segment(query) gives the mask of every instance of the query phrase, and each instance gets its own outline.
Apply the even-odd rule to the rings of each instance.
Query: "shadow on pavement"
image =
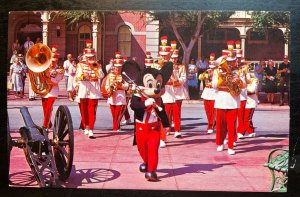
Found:
[[[237,164],[235,163],[224,163],[222,164],[187,164],[182,167],[173,169],[160,169],[156,171],[162,173],[167,173],[164,175],[159,177],[160,179],[167,178],[173,176],[178,176],[190,173],[205,174],[206,174],[206,172],[212,171],[215,169],[223,167],[223,166]]]
[[[10,182],[10,186],[25,187],[38,187],[38,185],[31,171],[23,171],[25,172],[20,172],[11,174],[9,177]]]
[[[69,188],[76,188],[83,185],[92,184],[111,181],[120,177],[120,172],[116,171],[116,170],[101,168],[87,168],[85,169],[80,169],[72,170],[70,176],[64,184],[62,181],[62,186]],[[73,165],[73,169],[75,168]]]

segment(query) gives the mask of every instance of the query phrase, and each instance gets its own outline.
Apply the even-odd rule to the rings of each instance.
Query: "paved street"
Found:
[[[138,167],[141,162],[136,146],[132,146],[133,132],[133,125],[122,126],[122,132],[115,132],[111,130],[112,120],[108,105],[104,100],[99,101],[95,132],[96,139],[89,139],[82,133],[78,132],[80,117],[77,103],[71,102],[62,97],[55,102],[54,114],[58,105],[67,104],[72,116],[75,132],[75,144],[73,168],[70,177],[66,183],[62,183],[63,187],[82,188],[127,189],[185,190],[232,191],[268,191],[271,181],[271,176],[269,170],[263,166],[270,151],[275,148],[288,148],[289,112],[288,106],[284,106],[260,104],[254,114],[254,124],[256,128],[257,137],[239,140],[236,148],[236,155],[230,157],[227,153],[227,148],[222,152],[216,152],[215,134],[206,135],[206,128],[207,124],[202,102],[196,101],[185,101],[182,110],[182,128],[183,138],[179,139],[175,138],[171,134],[167,139],[167,147],[159,150],[158,176],[160,181],[156,183],[147,182],[144,178],[144,174],[139,172]],[[42,109],[40,100],[30,102],[26,99],[18,100],[8,99],[8,111],[12,137],[18,137],[17,129],[24,124],[18,108],[24,105],[28,107],[33,119],[40,126],[42,122]],[[13,186],[21,186],[37,187],[21,149],[13,148],[11,155],[10,179]]]

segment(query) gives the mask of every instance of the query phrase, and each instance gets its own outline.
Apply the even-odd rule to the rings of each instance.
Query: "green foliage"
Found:
[[[200,16],[202,20],[203,19],[204,19],[203,23],[201,27],[200,35],[207,31],[216,27],[222,22],[228,20],[228,18],[235,12],[209,11],[174,11],[170,12],[162,11],[154,11],[156,12],[151,12],[152,15],[154,20],[159,20],[160,24],[161,27],[168,29],[172,33],[172,29],[170,23],[170,17],[172,17],[176,23],[176,27],[177,27],[179,33],[185,42],[185,44],[189,42],[191,37],[193,37],[196,31],[198,20],[198,16]]]
[[[88,11],[70,10],[68,11],[60,11],[57,15],[57,16],[61,16],[65,18],[68,22],[70,24],[75,24],[82,20],[90,20],[92,19],[92,15],[94,11]]]
[[[251,19],[251,20],[253,24],[253,30],[259,32],[263,32],[268,28],[274,28],[283,27],[287,28],[286,35],[284,36],[288,37],[290,30],[290,12],[269,12],[262,11],[258,12],[252,12]]]

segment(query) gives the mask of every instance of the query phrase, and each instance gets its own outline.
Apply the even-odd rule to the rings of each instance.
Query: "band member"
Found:
[[[172,121],[174,107],[176,103],[175,95],[173,86],[174,76],[172,77],[171,75],[171,77],[167,83],[165,85],[165,92],[162,96],[162,99],[165,107],[166,113],[168,117],[169,122],[171,123]],[[161,60],[160,65],[164,65],[164,63],[168,61],[170,58],[171,47],[167,45],[167,36],[162,36],[161,39],[161,44],[159,53],[162,59]],[[167,133],[162,130],[161,131],[160,147],[162,148],[167,146],[165,142]],[[170,132],[171,128],[171,126],[169,129]]]
[[[174,53],[173,51],[171,57],[171,62],[173,62],[173,74],[171,77],[171,79],[173,75],[173,87],[175,98],[175,103],[173,107],[173,111],[174,131],[174,137],[179,138],[181,137],[180,128],[181,130],[181,111],[182,101],[188,98],[188,93],[184,85],[185,84],[187,79],[185,66],[179,62],[178,61],[178,50],[174,49]],[[171,41],[171,47],[175,47],[176,48],[176,41]]]
[[[222,50],[222,56],[216,60],[216,65],[219,67],[214,71],[212,79],[212,87],[218,90],[216,93],[215,102],[214,108],[216,109],[216,137],[217,151],[223,151],[224,147],[224,140],[228,131],[228,154],[232,155],[236,153],[233,149],[233,145],[236,131],[237,112],[240,105],[240,89],[242,85],[242,82],[237,75],[237,74],[231,71],[232,68],[236,67],[236,54],[233,50],[233,43],[228,41],[228,50]]]
[[[156,172],[158,164],[158,151],[160,140],[160,134],[161,126],[166,131],[169,127],[169,122],[167,116],[161,97],[164,91],[165,84],[170,78],[172,71],[172,63],[169,62],[164,64],[161,70],[153,68],[147,68],[142,71],[137,71],[139,66],[130,65],[124,64],[124,72],[129,73],[135,73],[130,78],[136,81],[137,88],[137,92],[132,96],[131,107],[134,112],[135,124],[137,147],[140,155],[143,161],[139,168],[140,172],[144,172],[146,180],[151,181],[159,181]]]
[[[207,132],[209,134],[213,133],[215,118],[215,111],[214,106],[216,93],[216,89],[212,88],[212,79],[213,73],[216,67],[214,57],[215,59],[215,54],[213,53],[210,54],[209,69],[199,75],[199,80],[204,81],[205,81],[205,87],[201,96],[204,102],[204,107],[208,121]]]
[[[126,92],[126,106],[124,114],[124,119],[125,119],[122,123],[123,125],[127,125],[127,124],[131,123],[130,115],[128,109],[128,103],[130,102],[132,95],[133,91],[129,89]],[[124,64],[128,59],[127,60],[127,56],[124,56],[123,59]]]
[[[126,99],[126,95],[125,90],[128,90],[129,86],[129,84],[125,81],[123,79],[121,74],[122,70],[123,59],[121,59],[121,57],[120,52],[116,52],[115,55],[116,59],[114,59],[113,68],[113,70],[108,74],[105,86],[105,88],[108,94],[109,94],[108,101],[106,101],[110,104],[111,114],[112,112],[113,126],[113,131],[120,131],[120,122],[122,117],[123,117],[126,107],[127,104]]]
[[[75,100],[73,101],[78,103],[79,111],[80,109],[80,114],[83,114],[84,113],[81,107],[80,102],[80,98],[78,96],[78,90],[80,82],[79,83],[77,76],[76,78],[76,74],[75,72],[75,77],[73,81],[73,86],[74,88],[71,94],[72,95],[71,97]],[[80,64],[84,64],[86,61],[86,59],[84,55],[79,55],[77,59],[78,59],[78,63],[76,67],[77,68],[83,65]],[[81,115],[81,119],[79,129],[79,131],[83,131],[84,132],[83,120],[82,119],[83,115]]]
[[[84,132],[89,138],[93,138],[93,131],[96,118],[97,107],[98,105],[98,101],[101,97],[99,79],[103,78],[104,76],[102,69],[100,64],[96,63],[95,54],[95,49],[92,48],[90,39],[86,43],[87,48],[84,49],[84,55],[87,61],[78,65],[76,73],[76,79],[79,83],[78,88],[78,97],[80,101],[81,116],[84,130]]]
[[[233,49],[237,52],[236,53],[238,67],[237,72],[239,77],[242,81],[243,83],[243,87],[241,88],[240,101],[240,105],[238,111],[238,119],[237,134],[237,138],[241,138],[244,136],[241,134],[245,132],[244,120],[245,116],[245,109],[247,97],[246,82],[246,76],[248,72],[248,66],[244,63],[244,59],[242,56],[242,52],[240,42],[239,40],[235,42],[236,48],[237,49]]]
[[[46,129],[50,129],[52,126],[51,118],[53,107],[53,105],[57,97],[58,97],[59,89],[58,83],[63,79],[64,69],[62,68],[58,68],[58,61],[59,55],[57,52],[57,45],[54,45],[51,50],[52,52],[51,64],[49,68],[50,77],[52,85],[52,87],[49,93],[42,97],[42,104],[44,116],[43,126],[42,127]]]
[[[256,93],[258,87],[259,81],[255,76],[254,73],[249,73],[249,75],[247,75],[247,99],[245,108],[244,123],[244,133],[241,134],[244,136],[246,131],[248,133],[248,137],[255,137],[254,127],[253,124],[252,120],[255,109],[257,107],[258,103],[258,99]]]
[[[154,64],[153,58],[151,56],[151,52],[146,52],[145,64],[145,68],[149,68],[154,67],[153,63]]]

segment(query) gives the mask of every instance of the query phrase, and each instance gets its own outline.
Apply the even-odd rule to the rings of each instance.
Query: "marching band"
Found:
[[[258,80],[251,71],[249,67],[249,63],[245,62],[240,45],[240,41],[227,41],[227,49],[222,50],[222,56],[216,59],[214,53],[210,53],[209,69],[200,74],[198,80],[205,80],[205,86],[201,98],[202,98],[207,120],[207,134],[212,134],[215,129],[216,139],[217,151],[223,151],[226,144],[228,145],[228,154],[232,155],[235,154],[234,148],[238,139],[243,138],[247,132],[249,137],[254,137],[255,133],[252,118],[256,107],[258,103],[258,99],[256,93],[258,86]],[[128,112],[128,104],[131,103],[131,97],[135,92],[131,85],[122,78],[122,66],[128,57],[122,57],[120,52],[115,52],[115,57],[111,59],[107,75],[105,77],[101,65],[97,63],[95,50],[92,46],[92,41],[87,39],[85,48],[77,66],[72,67],[70,74],[73,83],[72,87],[68,86],[68,90],[71,95],[70,100],[78,103],[81,119],[80,129],[90,138],[94,136],[93,132],[95,123],[98,104],[98,100],[103,97],[107,99],[111,111],[113,123],[112,131],[120,131],[122,117],[125,115],[125,124],[130,122],[130,116]],[[170,126],[166,129],[160,128],[160,148],[166,147],[166,139],[168,134],[174,130],[174,137],[178,138],[182,137],[181,128],[181,107],[183,101],[189,98],[186,86],[188,71],[185,66],[178,60],[179,52],[176,41],[171,41],[169,47],[167,36],[162,36],[159,48],[158,61],[154,62],[150,52],[146,52],[146,55],[144,68],[154,68],[160,70],[165,62],[173,62],[173,71],[169,81],[165,82],[165,93],[161,96]],[[51,49],[51,57],[49,65],[45,72],[46,80],[30,77],[30,83],[34,92],[42,96],[42,104],[44,115],[43,128],[48,129],[52,128],[51,117],[53,105],[59,93],[58,84],[63,78],[64,71],[62,67],[58,65],[59,54],[57,52],[58,48],[55,44]],[[46,81],[49,87],[46,92],[38,91],[33,83],[40,83]],[[37,68],[29,67],[29,73],[36,73]],[[38,60],[43,62],[43,56]]]

